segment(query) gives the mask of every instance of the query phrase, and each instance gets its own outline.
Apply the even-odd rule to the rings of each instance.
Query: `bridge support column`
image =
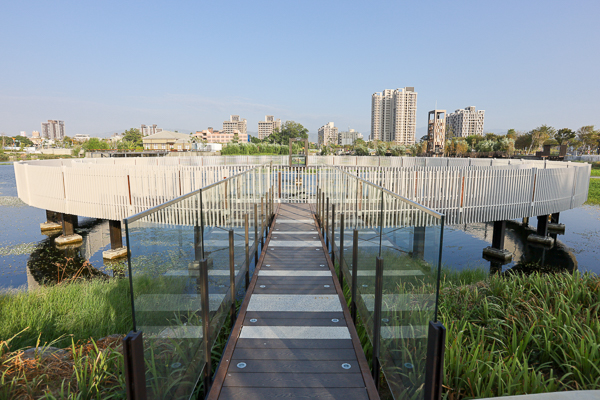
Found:
[[[75,233],[74,230],[78,225],[78,218],[76,215],[66,214],[62,214],[62,226],[63,234],[55,239],[55,243],[60,246],[78,244],[82,242],[82,236]]]
[[[103,258],[111,260],[114,259],[124,257],[127,255],[127,247],[123,247],[121,221],[117,221],[109,220],[109,231],[111,246],[111,250],[103,251]]]
[[[506,225],[506,221],[494,221],[493,226],[492,246],[486,247],[483,251],[483,257],[487,259],[489,258],[495,261],[510,262],[512,259],[512,253],[504,249],[504,242]]]
[[[548,229],[550,233],[555,235],[560,234],[564,234],[565,232],[565,225],[559,223],[559,219],[560,213],[555,213],[551,214],[550,222],[548,225]]]
[[[40,224],[40,228],[42,233],[52,231],[62,230],[62,215],[59,213],[47,210],[46,211],[46,222]]]
[[[524,226],[528,226],[529,224],[529,217],[523,217],[522,221],[522,225]]]
[[[554,238],[548,236],[548,225],[549,215],[541,215],[537,217],[538,221],[536,234],[532,234],[527,237],[527,240],[530,242],[541,245],[545,247],[552,247],[554,243]]]
[[[412,254],[413,258],[424,259],[425,237],[426,227],[420,227],[414,226],[413,243],[413,250]]]

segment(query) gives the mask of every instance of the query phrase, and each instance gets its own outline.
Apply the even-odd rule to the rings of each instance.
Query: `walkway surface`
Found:
[[[308,204],[284,204],[280,207],[257,269],[249,288],[210,393],[209,399],[246,399],[293,398],[342,399],[346,400],[378,398],[368,366],[338,283],[333,274],[332,266]]]

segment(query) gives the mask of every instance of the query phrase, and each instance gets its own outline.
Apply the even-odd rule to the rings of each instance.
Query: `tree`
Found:
[[[132,128],[124,132],[122,142],[128,142],[125,144],[126,148],[133,149],[143,147],[142,135],[137,128]]]
[[[367,147],[365,145],[359,144],[357,145],[355,145],[354,148],[355,155],[360,156],[367,156],[369,155],[369,151]]]
[[[586,147],[588,151],[593,149],[598,146],[598,140],[600,135],[599,132],[594,129],[594,125],[587,126],[583,126],[576,131],[578,140],[583,144],[581,146],[583,151],[586,151]]]
[[[526,133],[518,136],[515,140],[515,147],[516,149],[525,150],[531,147],[532,139],[530,134]]]
[[[538,150],[539,148],[546,140],[555,136],[556,132],[555,128],[545,125],[539,126],[541,127],[536,128],[529,132],[531,136],[531,143],[529,148],[528,153],[534,150]]]
[[[560,145],[564,144],[567,145],[576,137],[576,135],[571,129],[567,128],[563,128],[558,130],[554,137],[554,138],[558,143]]]
[[[307,139],[309,131],[299,123],[292,121],[286,121],[281,127],[280,129],[276,128],[274,129],[272,134],[265,138],[265,141],[269,143],[284,145],[289,145],[289,138],[296,138]]]
[[[103,150],[108,149],[108,144],[105,142],[97,138],[91,138],[85,142],[82,146],[86,151],[89,150]]]
[[[263,142],[262,140],[256,137],[252,136],[250,136],[251,143],[255,144],[259,144]]]
[[[232,140],[232,143],[236,144],[239,143],[239,135],[236,131],[236,134],[235,132]]]
[[[22,136],[19,135],[15,137],[15,141],[18,141],[19,145],[19,146],[23,146],[28,147],[33,146],[33,143],[29,138]]]
[[[508,130],[506,136],[507,138],[514,139],[516,140],[517,136],[518,136],[516,130],[511,128],[511,129]]]

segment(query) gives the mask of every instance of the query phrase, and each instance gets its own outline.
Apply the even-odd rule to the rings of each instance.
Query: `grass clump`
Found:
[[[600,205],[600,179],[590,179],[590,183],[589,187],[588,198],[585,204]]]
[[[570,390],[600,390],[600,278],[590,274],[535,274],[495,275],[475,284],[462,285],[446,282],[442,286],[440,306],[441,318],[447,329],[445,364],[444,395],[447,399],[475,398]]]
[[[98,279],[90,281],[85,280],[42,287],[35,291],[29,292],[24,291],[0,292],[0,340],[6,340],[19,332],[25,331],[12,340],[11,347],[17,349],[36,345],[38,339],[42,343],[48,343],[60,338],[54,345],[58,347],[68,346],[71,342],[71,337],[75,342],[88,340],[92,338],[99,338],[113,334],[125,334],[131,329],[132,325],[128,280],[115,279],[111,280]]]

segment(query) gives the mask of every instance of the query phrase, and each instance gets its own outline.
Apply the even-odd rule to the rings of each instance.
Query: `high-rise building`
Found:
[[[416,128],[417,94],[414,90],[414,87],[404,87],[406,88],[393,90],[387,89],[380,93],[374,93],[372,97],[371,140],[379,140],[387,142],[395,142],[396,144],[409,145],[414,144],[415,140]]]
[[[432,155],[443,154],[445,142],[446,124],[446,110],[436,110],[429,111],[428,116],[428,131],[427,152]]]
[[[223,121],[223,131],[228,134],[232,134],[236,133],[241,134],[247,134],[247,119],[240,119],[239,115],[230,115],[230,121]]]
[[[275,120],[274,116],[270,115],[265,116],[265,121],[258,121],[258,138],[262,140],[272,134],[273,130],[277,128],[277,129],[281,129],[281,120],[279,119]]]
[[[350,130],[346,131],[339,132],[338,137],[338,145],[346,146],[351,145],[353,145],[356,140],[359,139],[363,139],[363,137],[362,133],[358,132],[353,129],[348,129]]]
[[[157,128],[157,124],[150,125],[146,125],[142,124],[141,126],[140,133],[141,133],[143,137],[153,135],[157,133],[161,132],[164,130],[161,128]]]
[[[41,122],[41,134],[42,138],[53,140],[63,140],[65,133],[64,121],[54,120],[48,120],[48,122]]]
[[[330,122],[325,125],[319,128],[318,133],[318,141],[319,145],[338,144],[338,128],[334,126],[334,122]]]
[[[470,106],[463,109],[459,109],[454,112],[447,115],[447,124],[451,134],[454,137],[465,137],[473,135],[483,135],[484,119],[485,110],[476,111],[475,106]]]

